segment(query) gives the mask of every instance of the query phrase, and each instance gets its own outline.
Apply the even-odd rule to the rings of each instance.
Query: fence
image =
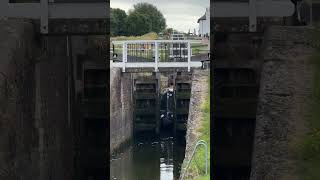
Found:
[[[161,68],[172,68],[187,67],[189,72],[192,67],[201,67],[202,63],[200,62],[192,62],[191,59],[192,54],[191,43],[196,41],[178,40],[145,40],[139,41],[116,41],[112,42],[112,46],[111,55],[113,58],[112,66],[117,67],[121,67],[124,73],[126,68],[153,68],[157,72]]]

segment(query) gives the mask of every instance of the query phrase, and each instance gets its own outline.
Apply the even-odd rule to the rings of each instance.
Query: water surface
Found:
[[[115,155],[112,155],[110,165],[111,180],[178,180],[182,162],[184,157],[185,141],[184,137],[179,136],[174,137],[172,132],[167,133],[162,133],[160,137],[156,137],[152,134],[144,134],[137,137],[134,144],[128,147],[122,152]]]

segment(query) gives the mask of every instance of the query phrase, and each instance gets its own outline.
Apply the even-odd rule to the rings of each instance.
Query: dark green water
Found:
[[[153,134],[144,134],[139,137],[136,137],[135,143],[129,147],[128,147],[122,152],[111,157],[110,167],[111,179],[114,180],[175,180],[179,178],[181,166],[184,157],[185,147],[185,140],[183,135],[178,136],[174,137],[172,133],[167,132],[160,135],[160,137],[153,137]]]

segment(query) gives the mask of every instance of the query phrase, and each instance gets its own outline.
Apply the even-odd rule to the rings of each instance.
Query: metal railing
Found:
[[[180,177],[180,180],[184,180],[185,176],[187,172],[191,162],[198,147],[198,146],[203,145],[205,148],[205,173],[207,176],[208,170],[208,151],[207,142],[203,140],[198,140],[194,148],[190,158],[183,173]]]
[[[190,71],[191,67],[201,68],[202,64],[201,62],[195,62],[191,61],[192,51],[191,47],[191,43],[199,43],[198,41],[176,40],[142,40],[140,41],[136,40],[131,41],[113,41],[111,47],[113,61],[111,66],[116,67],[121,67],[124,73],[126,68],[154,68],[155,72],[159,71],[159,68],[178,68],[185,67]]]
[[[269,1],[271,0],[248,0],[248,2],[217,2],[213,3],[211,12],[214,12],[210,14],[212,18],[221,17],[225,18],[228,17],[248,17],[249,21],[249,32],[256,32],[257,28],[257,17],[287,17],[293,15],[295,8],[294,4],[289,0]]]
[[[41,33],[48,34],[48,23],[49,19],[106,19],[109,13],[109,8],[107,8],[107,2],[103,3],[54,3],[54,0],[40,0],[40,3],[35,2],[33,3],[9,3],[9,0],[0,0],[0,17],[28,18],[31,19],[40,19],[41,25],[40,30],[41,28]]]

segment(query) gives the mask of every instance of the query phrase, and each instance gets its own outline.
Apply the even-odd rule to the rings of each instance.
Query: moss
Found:
[[[299,172],[298,172],[300,179],[307,180],[316,180],[320,179],[320,170],[319,172],[320,166],[320,47],[317,47],[315,52],[312,57],[312,61],[315,67],[315,75],[313,93],[314,103],[311,108],[313,112],[312,117],[310,123],[311,131],[307,135],[303,137],[302,141],[299,146]],[[314,39],[318,42],[320,42],[320,32],[315,32]]]
[[[132,40],[154,40],[158,39],[158,37],[157,33],[153,32],[151,32],[144,35],[140,36],[123,36],[111,37],[111,41],[117,41]]]
[[[192,52],[193,55],[197,55],[199,54],[206,53],[210,50],[208,50],[208,45],[204,44],[191,44]]]

